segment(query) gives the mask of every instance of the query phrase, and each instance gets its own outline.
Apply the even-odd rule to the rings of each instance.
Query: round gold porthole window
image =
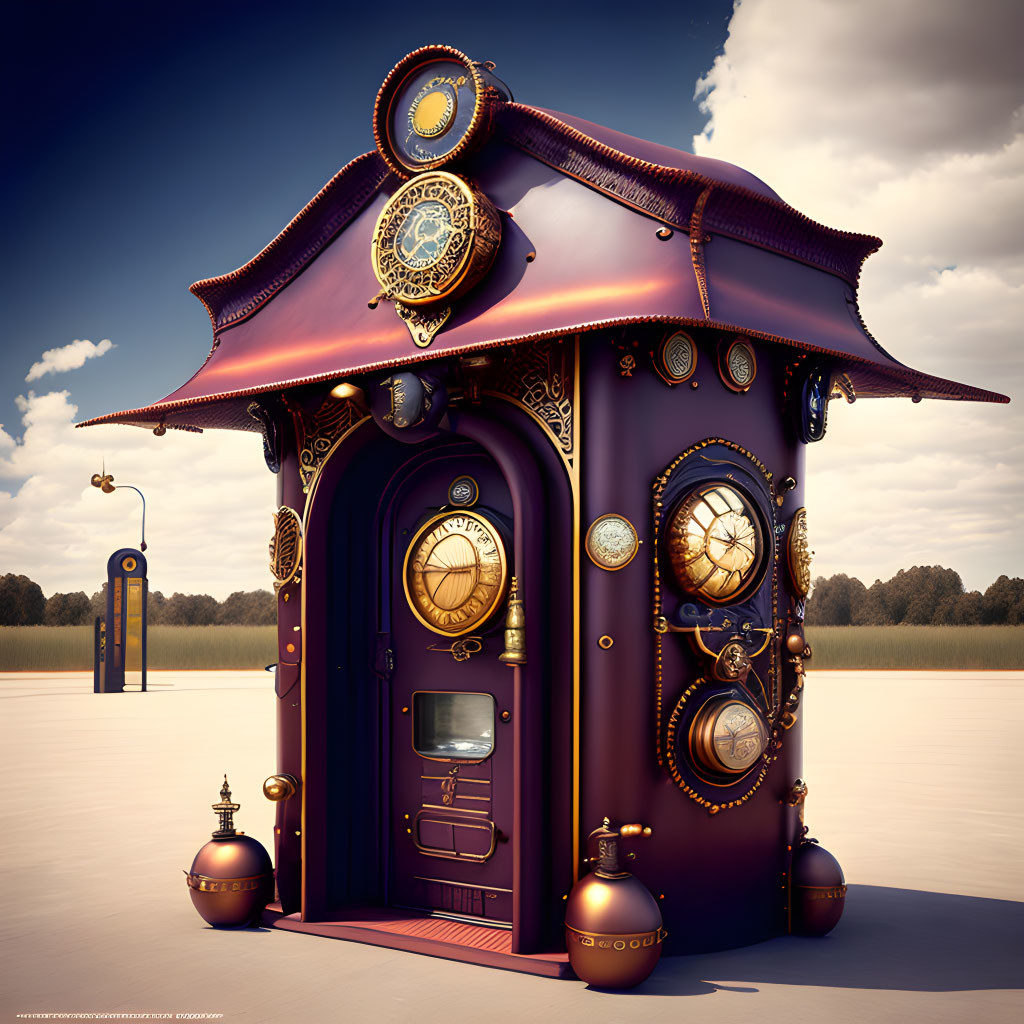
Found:
[[[724,699],[709,701],[696,716],[691,727],[689,741],[691,757],[700,766],[712,772],[731,774],[740,774],[750,769],[763,754],[767,740],[767,732],[759,715],[747,704],[737,700]]]
[[[136,569],[137,565],[137,561],[132,557],[128,556],[121,562],[122,569],[127,572],[130,572]]]
[[[753,588],[761,578],[766,561],[766,544],[760,516],[753,504],[734,487],[723,483],[701,485],[682,500],[672,515],[668,528],[668,556],[677,581],[685,591],[711,603],[722,604],[738,600]]]

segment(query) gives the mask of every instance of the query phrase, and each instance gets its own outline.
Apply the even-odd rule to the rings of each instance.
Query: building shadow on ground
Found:
[[[709,954],[663,958],[650,978],[631,994],[668,995],[702,994],[720,990],[757,992],[757,983],[842,988],[934,992],[1024,988],[1024,902],[1019,902],[883,887],[850,885],[843,918],[831,934],[823,938],[783,937],[745,948]]]

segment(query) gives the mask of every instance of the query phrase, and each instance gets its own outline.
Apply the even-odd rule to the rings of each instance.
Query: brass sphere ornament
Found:
[[[192,901],[198,913],[211,927],[234,928],[258,924],[263,910],[273,897],[273,869],[270,856],[260,842],[234,829],[233,815],[241,805],[231,802],[231,794],[226,775],[220,793],[221,800],[211,807],[220,817],[220,826],[197,854],[186,879]]]
[[[605,817],[603,824],[590,835],[587,848],[597,852],[596,868],[576,883],[568,898],[565,917],[565,934],[570,964],[578,977],[589,984],[601,988],[631,988],[647,978],[659,960],[665,935],[660,908],[648,889],[632,874],[619,870],[618,843],[621,837],[650,836],[652,830],[639,825],[624,825],[616,832]]]
[[[835,857],[813,840],[805,840],[798,847],[793,856],[791,872],[791,929],[793,933],[808,936],[824,936],[834,928],[842,916],[847,888],[841,867]]]

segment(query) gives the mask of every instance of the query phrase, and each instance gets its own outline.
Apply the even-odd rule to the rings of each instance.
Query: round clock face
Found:
[[[614,514],[606,514],[595,520],[589,528],[585,542],[587,552],[592,561],[600,567],[609,570],[621,569],[632,560],[638,549],[638,539],[636,531],[631,523],[622,516]]]
[[[444,513],[431,519],[417,533],[407,549],[404,570],[404,588],[411,609],[419,621],[434,632],[450,636],[462,635],[481,627],[503,601],[508,585],[507,561],[503,541],[496,527],[480,514],[466,511]]]
[[[695,718],[690,735],[691,754],[695,761],[711,771],[738,774],[749,770],[758,760],[765,749],[767,734],[760,716],[746,703],[735,700],[715,700],[704,707]]]
[[[374,131],[379,149],[387,162],[404,177],[413,172],[435,168],[456,160],[472,146],[483,140],[491,126],[493,108],[501,97],[481,72],[479,66],[457,50],[442,46],[430,46],[411,53],[396,66],[380,88],[374,112]]]
[[[758,581],[765,564],[765,544],[760,517],[752,504],[733,487],[722,483],[703,485],[689,494],[677,507],[668,524],[668,556],[678,583],[686,591],[716,605],[737,600]]]
[[[720,359],[719,367],[723,382],[733,391],[746,391],[752,384],[756,376],[756,360],[752,346],[744,339],[738,338],[729,343]]]
[[[494,259],[501,236],[500,220],[494,207],[483,194],[458,177],[446,172],[433,172],[417,176],[401,187],[389,200],[378,218],[371,249],[374,271],[387,297],[414,307],[451,299],[467,290],[486,273]]]

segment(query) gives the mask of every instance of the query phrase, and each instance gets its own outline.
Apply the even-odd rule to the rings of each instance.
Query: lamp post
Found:
[[[123,692],[127,689],[146,691],[147,595],[148,590],[145,534],[145,498],[140,489],[131,485],[115,485],[113,476],[105,472],[105,465],[101,473],[91,476],[91,484],[107,494],[125,488],[135,491],[142,501],[142,535],[139,549],[123,548],[116,551],[108,558],[106,611],[102,624],[96,623],[96,650],[94,656],[94,692]]]
[[[146,505],[145,498],[141,491],[132,485],[114,485],[112,474],[105,474],[105,466],[103,472],[91,476],[91,484],[99,489],[104,493],[111,493],[118,489],[129,489],[135,491],[142,501],[142,524],[140,550],[145,551],[147,547],[145,540],[145,523]]]

